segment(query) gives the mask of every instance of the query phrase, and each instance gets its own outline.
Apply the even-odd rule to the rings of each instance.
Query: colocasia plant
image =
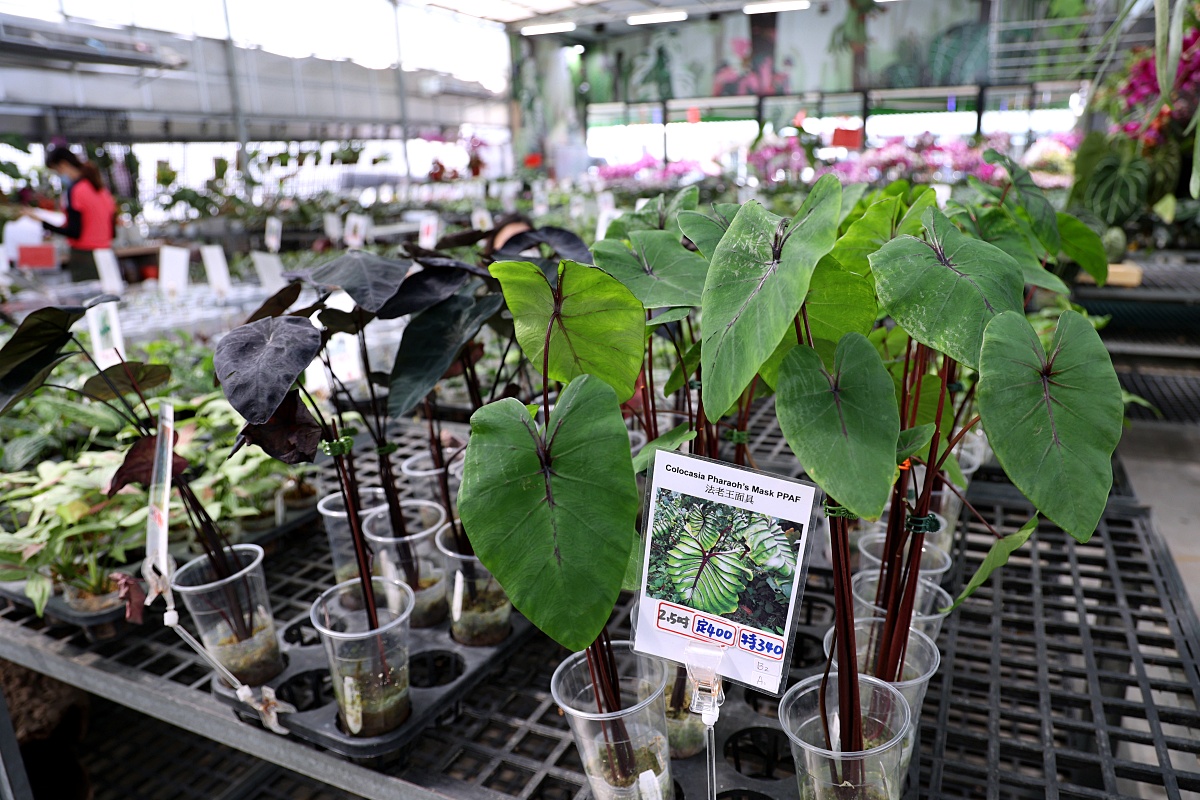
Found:
[[[116,296],[104,295],[91,300],[86,306],[49,306],[35,311],[26,318],[0,350],[0,414],[6,414],[40,389],[61,392],[105,406],[135,433],[133,442],[107,488],[109,499],[131,482],[149,486],[157,442],[155,417],[143,392],[169,382],[172,373],[168,366],[123,360],[103,370],[70,329],[85,316],[88,308],[106,302],[117,302]],[[228,556],[228,542],[186,480],[187,461],[175,454],[172,465],[172,473],[189,520],[218,580],[228,577],[237,571]],[[79,388],[50,381],[59,364],[77,356],[86,359],[95,372]],[[229,627],[239,642],[253,636],[253,609],[243,607],[231,587]],[[44,598],[49,589],[41,576],[31,574],[27,589],[31,597]]]
[[[964,494],[954,450],[968,433],[981,424],[1004,471],[1040,513],[1083,542],[1096,528],[1111,485],[1111,459],[1122,425],[1121,391],[1106,351],[1088,318],[1066,310],[1045,346],[1022,312],[1035,287],[1065,295],[1067,288],[1046,267],[1070,258],[1103,283],[1107,266],[1100,238],[1071,215],[1058,213],[1021,167],[991,150],[986,160],[1005,168],[1008,178],[977,202],[937,207],[932,189],[898,182],[876,191],[822,177],[793,217],[778,217],[754,202],[699,212],[686,195],[656,202],[593,247],[597,266],[566,260],[551,272],[531,263],[503,262],[491,266],[513,315],[519,344],[544,379],[544,427],[515,399],[486,405],[474,414],[460,505],[464,524],[481,560],[503,582],[516,607],[556,640],[573,649],[593,648],[596,665],[606,663],[602,633],[629,563],[637,505],[631,481],[656,448],[688,445],[694,454],[729,457],[754,465],[745,434],[752,403],[773,393],[781,430],[806,472],[828,494],[832,548],[842,751],[863,750],[850,572],[850,527],[854,518],[875,519],[889,511],[878,604],[887,613],[874,670],[882,680],[897,681],[912,618],[923,539],[932,526],[935,497]],[[1036,516],[1017,532],[1001,538],[957,601],[961,601],[1037,529]],[[642,423],[653,441],[630,463],[618,403]],[[661,389],[680,425],[659,431],[655,367],[671,370]],[[550,380],[567,384],[553,410],[547,406]],[[721,550],[729,574],[741,573],[731,545]],[[693,535],[692,549],[724,546]]]
[[[213,357],[216,374],[231,404],[247,420],[240,439],[289,464],[313,460],[319,447],[332,457],[345,501],[357,567],[364,591],[364,607],[373,628],[378,626],[375,599],[369,588],[374,556],[363,534],[359,471],[355,463],[353,435],[335,417],[325,418],[300,378],[314,359],[320,358],[336,400],[342,407],[356,410],[378,455],[379,474],[395,539],[405,536],[405,522],[390,456],[396,447],[388,442],[388,417],[404,415],[429,393],[487,319],[501,306],[499,297],[476,297],[468,284],[473,268],[454,262],[453,266],[433,265],[414,272],[412,261],[386,259],[361,251],[351,251],[302,277],[319,290],[316,303],[288,312],[302,292],[302,283],[292,283],[270,298],[247,322],[220,340]],[[392,319],[414,314],[389,375],[371,369],[365,327],[374,319]],[[356,339],[366,381],[367,401],[358,401],[334,369],[326,346],[334,333],[350,334]],[[420,586],[419,560],[401,544],[400,565],[410,586]],[[327,305],[331,289],[343,289],[355,303],[353,310],[345,311]],[[380,384],[389,388],[386,398],[377,395]]]

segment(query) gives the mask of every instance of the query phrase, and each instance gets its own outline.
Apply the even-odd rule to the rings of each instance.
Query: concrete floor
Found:
[[[1166,540],[1196,609],[1200,614],[1200,425],[1175,423],[1135,421],[1132,428],[1126,430],[1118,451],[1139,500],[1150,507],[1154,526]]]

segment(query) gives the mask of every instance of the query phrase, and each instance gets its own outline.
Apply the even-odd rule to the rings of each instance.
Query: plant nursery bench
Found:
[[[939,642],[944,658],[923,706],[919,757],[910,771],[908,798],[1078,798],[1195,797],[1200,788],[1200,626],[1169,554],[1138,500],[1119,482],[1092,542],[1081,546],[1049,523],[945,623]],[[536,632],[407,746],[400,757],[359,763],[241,720],[210,691],[211,670],[151,613],[144,625],[107,641],[89,642],[80,629],[39,619],[19,604],[0,609],[0,656],[275,765],[373,800],[428,800],[439,797],[581,800],[589,794],[567,725],[549,694],[550,675],[565,651]],[[721,800],[792,798],[798,794],[790,752],[775,719],[775,700],[741,687],[730,687],[717,730]],[[312,529],[282,540],[267,561],[267,581],[281,629],[306,616],[312,599],[332,581],[332,566],[324,536]],[[832,617],[828,571],[811,570],[791,673],[799,677],[822,668],[820,638]],[[1015,489],[984,469],[976,476],[968,500],[1003,534],[1026,522],[1030,508]],[[946,587],[956,591],[985,556],[991,537],[983,525],[962,522]],[[706,791],[702,756],[672,764],[678,796],[699,800]],[[614,615],[614,637],[628,629],[628,607],[623,604]],[[262,780],[274,771],[249,769],[243,781]],[[249,785],[227,796],[255,797]]]

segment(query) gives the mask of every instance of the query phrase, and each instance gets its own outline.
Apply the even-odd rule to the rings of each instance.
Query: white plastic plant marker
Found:
[[[121,362],[121,355],[125,349],[120,317],[117,302],[99,303],[86,310],[86,316],[89,332],[92,342],[93,357],[102,370]]]
[[[160,293],[174,301],[181,299],[188,287],[188,277],[190,257],[190,249],[165,245],[160,248],[158,283]]]
[[[370,219],[364,215],[356,214],[347,214],[343,238],[347,247],[353,249],[361,249],[365,244],[369,235]]]
[[[655,457],[644,519],[647,543],[644,549],[640,593],[634,625],[634,651],[678,662],[680,651],[695,641],[720,651],[720,658],[708,654],[715,663],[704,662],[704,669],[767,694],[779,694],[783,688],[790,645],[795,632],[795,612],[803,591],[809,530],[819,490],[815,485],[681,453],[659,451]],[[750,581],[760,580],[771,592],[749,592]]]
[[[98,272],[102,293],[122,295],[125,289],[125,283],[121,276],[119,265],[115,253],[109,248],[93,250],[93,255]]]
[[[149,495],[146,553],[141,572],[147,583],[145,605],[150,605],[159,595],[163,596],[165,601],[164,624],[174,630],[186,644],[216,670],[221,677],[233,687],[239,700],[256,711],[265,727],[281,735],[287,735],[289,731],[278,722],[278,713],[295,713],[295,706],[278,700],[270,687],[263,686],[261,699],[256,699],[251,688],[243,684],[193,636],[179,624],[179,616],[170,586],[175,564],[168,551],[168,512],[172,478],[171,472],[174,438],[174,424],[173,405],[165,399],[160,405],[156,444]]]
[[[489,210],[485,207],[479,206],[472,211],[471,220],[472,229],[479,231],[489,231],[493,229],[494,225],[493,218]]]
[[[278,217],[272,216],[267,218],[265,223],[264,238],[264,245],[269,253],[278,253],[281,247],[283,226],[281,221]]]
[[[440,226],[440,219],[436,213],[430,213],[422,217],[419,224],[418,240],[418,244],[422,249],[431,250],[435,249],[437,244]]]
[[[277,254],[254,251],[251,255],[253,265],[263,289],[270,294],[274,294],[284,287],[287,283],[283,277],[283,262]]]
[[[544,181],[536,181],[532,188],[533,214],[536,218],[547,215],[550,209],[548,192]]]
[[[228,298],[232,290],[232,284],[224,249],[219,245],[206,245],[201,247],[201,256],[206,273],[210,289],[218,299],[223,302]]]
[[[597,195],[598,212],[614,212],[616,209],[615,198],[611,190],[606,190]]]
[[[342,218],[336,214],[326,212],[323,216],[323,229],[326,237],[336,244],[342,239],[343,233],[343,227]]]
[[[596,234],[595,238],[597,241],[603,239],[611,222],[620,216],[620,212],[613,209],[605,209],[601,208],[597,221]]]
[[[580,219],[584,216],[585,210],[585,205],[584,198],[578,194],[572,194],[569,203],[569,215],[571,219]]]

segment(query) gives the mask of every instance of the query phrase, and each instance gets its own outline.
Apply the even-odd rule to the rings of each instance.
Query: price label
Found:
[[[795,627],[794,613],[802,594],[808,538],[820,489],[811,484],[680,453],[661,451],[655,455],[645,525],[647,539],[643,554],[641,596],[634,622],[634,647],[638,652],[673,660],[681,659],[689,646],[712,652],[716,674],[770,694],[783,690],[783,666]],[[704,519],[702,536],[691,520]]]
[[[422,248],[427,250],[431,250],[435,249],[437,244],[440,226],[440,218],[435,214],[427,214],[421,218],[419,225],[418,245]]]
[[[265,225],[264,242],[267,251],[273,253],[278,253],[281,247],[282,235],[282,221],[277,217],[272,216],[267,218]],[[334,215],[326,215],[331,216],[336,220],[338,218]]]
[[[219,245],[206,245],[201,247],[201,256],[208,280],[208,285],[219,300],[223,301],[227,299],[232,290],[232,286],[227,261],[223,248]]]
[[[160,248],[158,284],[160,292],[173,300],[179,300],[187,290],[189,277],[190,249],[171,246],[164,246]]]
[[[121,275],[118,261],[114,252],[108,248],[93,250],[93,255],[97,268],[100,280],[101,290],[104,293],[120,295],[124,293],[125,285]]]

